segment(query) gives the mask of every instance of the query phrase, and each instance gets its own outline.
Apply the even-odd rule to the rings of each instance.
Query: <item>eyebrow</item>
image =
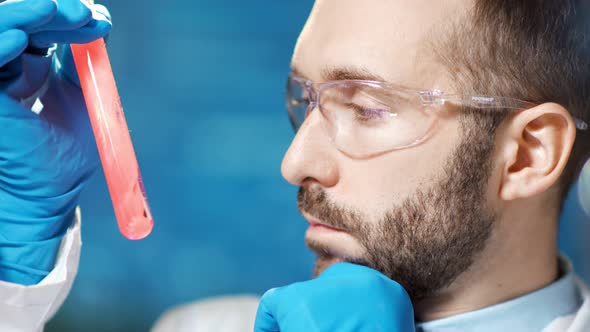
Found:
[[[353,67],[334,67],[330,68],[326,68],[321,71],[321,76],[322,82],[344,80],[367,80],[374,81],[385,82],[385,79],[379,75],[371,72],[365,68]],[[305,76],[295,65],[291,65],[291,71],[297,75],[309,79],[309,77]]]

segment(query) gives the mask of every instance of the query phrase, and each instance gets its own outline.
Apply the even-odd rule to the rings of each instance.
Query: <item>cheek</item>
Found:
[[[367,160],[354,160],[346,159],[341,161],[340,179],[337,185],[331,191],[330,196],[343,205],[363,213],[372,223],[381,219],[383,214],[413,194],[422,187],[432,186],[444,176],[444,167],[452,152],[455,145],[459,143],[459,137],[455,125],[443,123],[432,138],[422,144],[412,148],[394,151],[378,157]]]

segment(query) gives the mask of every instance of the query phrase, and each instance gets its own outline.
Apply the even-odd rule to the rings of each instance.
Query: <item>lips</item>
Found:
[[[339,229],[319,223],[314,223],[310,222],[310,228],[319,230],[323,230],[339,232],[344,232],[343,230]]]
[[[333,226],[323,221],[316,219],[305,213],[302,213],[309,223],[309,227],[306,232],[305,237],[305,242],[308,248],[318,255],[318,272],[337,262],[342,261],[358,260],[362,258],[366,255],[366,250],[358,239],[356,239],[353,233],[346,229]]]
[[[345,232],[346,230],[332,226],[327,223],[318,220],[304,213],[303,214],[304,218],[308,221],[309,224],[311,229],[323,230],[330,231],[341,232]]]

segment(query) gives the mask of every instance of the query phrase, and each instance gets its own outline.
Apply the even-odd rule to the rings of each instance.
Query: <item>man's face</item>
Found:
[[[440,115],[434,133],[423,143],[411,148],[393,151],[371,158],[352,158],[339,151],[332,143],[322,124],[325,120],[319,111],[313,110],[297,133],[284,159],[282,167],[283,176],[291,183],[300,186],[299,208],[311,224],[305,236],[307,245],[318,254],[316,274],[336,261],[349,261],[371,266],[402,284],[414,299],[428,297],[447,285],[469,267],[491,233],[494,216],[488,207],[486,191],[491,147],[490,138],[469,130],[469,120],[461,121],[459,112],[448,111]],[[444,32],[437,29],[448,19],[457,17],[467,10],[463,1],[345,0],[318,0],[315,5],[295,49],[292,64],[302,76],[315,82],[326,81],[322,74],[329,70],[353,70],[372,73],[390,82],[416,88],[450,90],[445,70],[433,60],[428,41]]]

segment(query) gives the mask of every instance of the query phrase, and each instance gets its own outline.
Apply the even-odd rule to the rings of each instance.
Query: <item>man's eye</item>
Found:
[[[353,103],[349,103],[347,106],[354,111],[355,119],[361,122],[372,122],[381,120],[385,121],[390,119],[394,115],[387,109],[375,107],[369,107],[360,105]]]

